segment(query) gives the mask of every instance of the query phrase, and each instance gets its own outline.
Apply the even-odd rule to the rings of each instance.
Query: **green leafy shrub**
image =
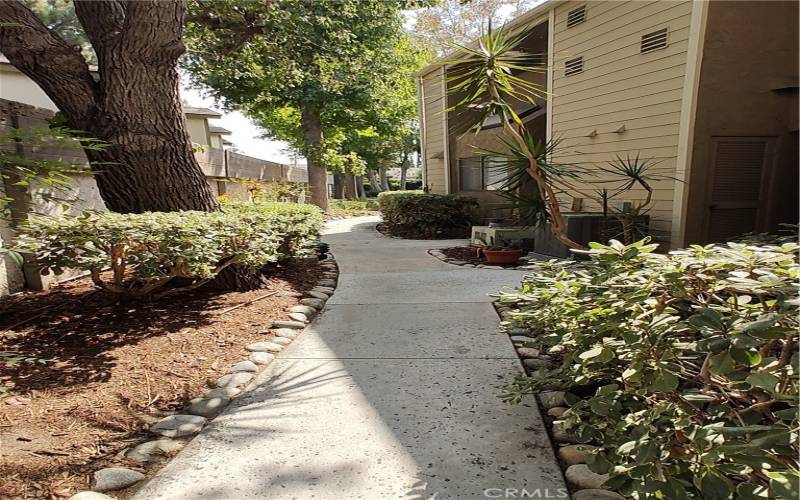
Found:
[[[500,302],[516,305],[511,323],[529,328],[536,334],[531,344],[561,361],[552,368],[541,370],[506,387],[510,401],[543,388],[567,389],[569,408],[556,423],[583,442],[595,444],[599,449],[589,460],[589,467],[597,473],[609,473],[608,486],[634,498],[798,498],[798,276],[797,243],[789,242],[696,246],[664,255],[652,253],[656,246],[642,241],[626,246],[613,240],[609,246],[591,244],[590,261],[551,261],[539,264],[516,291],[501,294]]]
[[[19,248],[34,253],[43,271],[59,273],[66,267],[90,272],[96,285],[111,292],[140,297],[152,294],[178,278],[189,283],[177,288],[168,288],[169,292],[195,288],[209,281],[228,266],[234,265],[256,270],[269,263],[290,257],[308,254],[318,238],[322,215],[317,207],[287,203],[251,204],[227,203],[220,212],[152,212],[140,214],[123,214],[108,212],[86,212],[78,217],[58,216],[36,216],[27,224],[20,234]],[[101,274],[104,269],[111,269],[112,279],[106,280]]]
[[[406,238],[431,239],[461,237],[468,237],[474,210],[477,206],[477,201],[473,198],[456,195],[443,195],[409,191],[382,192],[378,197],[379,206],[387,231],[393,235]]]
[[[379,209],[377,201],[373,199],[361,200],[348,200],[332,199],[330,202],[330,206],[329,210],[332,214],[342,216],[350,216],[369,215],[378,210]]]

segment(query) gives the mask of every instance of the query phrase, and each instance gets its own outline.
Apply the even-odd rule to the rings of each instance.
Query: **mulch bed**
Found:
[[[516,264],[488,264],[484,259],[477,257],[473,249],[468,247],[452,247],[448,248],[439,249],[447,258],[464,261],[476,265],[480,264],[505,267],[508,268],[514,268]]]
[[[188,400],[203,393],[234,362],[246,357],[243,345],[271,338],[268,328],[272,319],[286,319],[285,309],[299,302],[296,296],[315,285],[321,272],[316,260],[305,259],[271,269],[263,289],[246,292],[217,293],[203,290],[150,302],[118,301],[95,289],[87,278],[60,284],[49,291],[27,293],[0,299],[0,349],[49,361],[42,364],[28,361],[10,365],[0,359],[0,423],[0,498],[61,498],[88,488],[91,474],[100,468],[121,463],[115,456],[124,449],[150,438],[145,428],[163,416],[185,407]],[[225,310],[272,292],[279,293],[231,311]]]

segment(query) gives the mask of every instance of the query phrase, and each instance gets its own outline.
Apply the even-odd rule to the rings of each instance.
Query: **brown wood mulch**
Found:
[[[10,363],[0,358],[0,493],[0,498],[61,498],[89,488],[91,473],[103,467],[125,463],[116,457],[123,449],[148,439],[147,426],[163,416],[185,407],[188,400],[203,393],[232,363],[247,357],[243,345],[270,338],[268,327],[272,319],[286,319],[285,309],[299,302],[296,296],[314,286],[321,271],[316,261],[306,259],[270,269],[263,289],[246,292],[217,293],[200,291],[149,302],[118,301],[96,290],[87,278],[63,283],[49,291],[26,293],[0,299],[0,350],[45,360]],[[235,306],[274,292],[270,297],[230,310]]]

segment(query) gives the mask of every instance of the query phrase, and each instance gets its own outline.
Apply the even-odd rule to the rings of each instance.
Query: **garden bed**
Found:
[[[21,294],[0,300],[0,351],[9,351],[49,362],[23,361],[11,366],[4,364],[0,383],[6,392],[0,394],[0,498],[42,498],[67,497],[89,486],[90,474],[101,467],[119,463],[118,455],[123,449],[149,438],[146,428],[162,416],[179,410],[241,358],[245,344],[270,339],[270,320],[283,319],[287,308],[298,303],[300,293],[315,286],[321,269],[315,259],[294,259],[289,266],[272,265],[263,289],[246,292],[213,293],[200,291],[149,302],[120,301],[96,290],[87,278],[61,284],[50,291]],[[269,294],[273,295],[231,311],[232,307]]]

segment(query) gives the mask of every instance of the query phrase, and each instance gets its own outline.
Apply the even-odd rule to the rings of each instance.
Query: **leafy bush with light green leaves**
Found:
[[[379,209],[377,201],[373,199],[361,200],[350,200],[332,199],[330,202],[329,212],[338,216],[352,216],[369,215],[375,212]]]
[[[269,263],[296,256],[309,255],[318,239],[322,218],[321,210],[313,206],[288,203],[251,204],[239,203],[225,203],[222,211],[209,213],[196,211],[123,214],[108,212],[86,212],[79,216],[37,216],[31,219],[21,232],[18,246],[20,250],[32,252],[43,271],[59,273],[68,268],[88,271],[97,286],[109,291],[134,297],[142,297],[157,293],[170,293],[196,288],[208,282],[226,268],[235,265],[245,269],[257,270]],[[107,279],[101,272],[111,269],[111,278]],[[182,282],[182,286],[165,288],[176,281]]]
[[[570,408],[555,422],[579,441],[599,447],[588,461],[592,471],[611,474],[606,486],[636,498],[661,498],[665,499],[798,498],[798,283],[799,273],[796,239],[700,246],[658,255],[645,240],[626,246],[613,240],[609,246],[591,244],[590,261],[551,261],[537,264],[518,289],[501,295],[500,302],[514,305],[511,323],[531,329],[536,334],[529,345],[553,356],[561,363],[519,379],[506,388],[506,399],[517,400],[524,394],[545,388],[566,390]]]
[[[468,237],[473,218],[473,213],[478,204],[475,198],[456,195],[445,195],[408,191],[381,192],[378,197],[379,207],[387,230],[390,234],[404,238],[427,239],[435,239],[459,237]]]

